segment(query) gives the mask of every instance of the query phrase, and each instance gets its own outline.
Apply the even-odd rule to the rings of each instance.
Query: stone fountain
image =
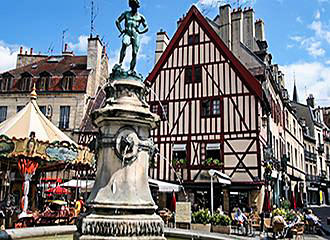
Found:
[[[91,116],[95,125],[99,128],[100,136],[98,140],[97,169],[96,180],[90,196],[87,202],[88,212],[78,219],[78,230],[73,239],[88,240],[96,239],[115,240],[133,239],[140,240],[164,240],[164,224],[161,218],[154,213],[157,208],[152,198],[148,183],[148,170],[149,164],[157,150],[150,135],[150,130],[157,127],[159,116],[151,113],[145,99],[147,88],[143,83],[142,76],[135,73],[136,56],[138,47],[137,33],[145,33],[148,29],[144,17],[137,12],[139,5],[139,0],[129,0],[129,5],[133,9],[122,14],[117,21],[117,26],[123,35],[123,46],[119,63],[113,69],[105,88],[106,96],[106,101],[103,107],[95,111]],[[126,52],[128,38],[133,46],[133,57],[130,70],[125,72],[120,65]],[[121,20],[125,20],[125,30],[121,30],[120,24]],[[145,29],[137,30],[141,23]]]

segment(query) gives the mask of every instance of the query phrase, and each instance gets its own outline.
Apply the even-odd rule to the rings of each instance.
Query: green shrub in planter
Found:
[[[217,226],[230,226],[232,221],[231,220],[229,216],[217,213],[216,213],[211,217],[211,221],[212,225]]]
[[[192,223],[202,224],[206,225],[206,224],[210,223],[211,217],[211,216],[208,209],[202,209],[193,213],[192,214]]]

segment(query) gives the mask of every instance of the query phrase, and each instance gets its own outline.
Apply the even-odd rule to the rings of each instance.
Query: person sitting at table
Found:
[[[245,228],[245,235],[248,235],[249,224],[248,223],[248,219],[244,213],[243,214],[239,207],[238,209],[237,207],[236,212],[234,216],[234,220],[238,222],[239,225]]]
[[[279,214],[275,214],[272,219],[273,231],[273,237],[276,238],[279,236],[282,237],[284,237],[285,229],[287,226],[287,224],[283,216]]]
[[[328,234],[328,232],[324,227],[321,222],[319,218],[315,215],[311,209],[308,209],[307,212],[306,216],[305,214],[305,219],[308,221],[313,222],[314,225],[317,226],[319,231],[318,232],[319,235],[323,236]]]
[[[293,210],[291,210],[290,213],[290,215],[293,215],[293,220],[288,223],[285,228],[284,231],[285,232],[284,235],[285,237],[288,233],[290,229],[291,230],[296,227],[299,223],[301,223],[302,220],[299,213]]]

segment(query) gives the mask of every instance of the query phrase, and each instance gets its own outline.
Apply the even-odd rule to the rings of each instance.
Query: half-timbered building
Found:
[[[260,208],[263,200],[263,158],[262,149],[266,142],[266,129],[261,125],[262,107],[262,85],[230,50],[217,33],[211,22],[204,17],[194,5],[179,23],[177,30],[170,42],[164,33],[159,33],[157,44],[167,44],[162,53],[156,51],[157,63],[147,79],[151,86],[151,91],[155,93],[149,95],[149,102],[152,111],[161,115],[162,121],[160,127],[152,133],[161,155],[156,159],[155,167],[150,169],[150,174],[153,178],[166,181],[175,181],[182,178],[190,199],[194,201],[197,194],[204,193],[209,194],[210,182],[208,171],[212,169],[225,173],[231,178],[232,184],[222,188],[218,193],[216,208],[220,203],[222,198],[225,210],[229,210],[229,195],[244,192],[247,205]],[[177,176],[172,167],[179,173]]]

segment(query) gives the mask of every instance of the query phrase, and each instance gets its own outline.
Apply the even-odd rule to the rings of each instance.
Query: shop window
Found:
[[[221,166],[222,164],[221,160],[221,156],[220,143],[210,143],[206,145],[206,149],[205,164],[209,166]]]
[[[185,70],[185,83],[195,83],[202,82],[202,67],[200,66],[193,66],[189,67],[186,67]]]
[[[67,129],[69,128],[70,112],[70,106],[61,106],[60,109],[60,115],[59,128],[62,129]]]
[[[198,44],[199,42],[199,38],[200,40],[199,34],[192,34],[188,36],[188,45]]]
[[[7,108],[9,107],[5,106],[0,106],[0,123],[6,120],[7,116]]]
[[[172,150],[172,163],[174,167],[176,167],[183,166],[187,164],[186,146],[186,144],[174,144]]]
[[[220,106],[220,100],[218,99],[211,100],[207,99],[208,100],[203,100],[201,103],[202,110],[201,112],[203,117],[216,116],[220,116],[221,111]]]

